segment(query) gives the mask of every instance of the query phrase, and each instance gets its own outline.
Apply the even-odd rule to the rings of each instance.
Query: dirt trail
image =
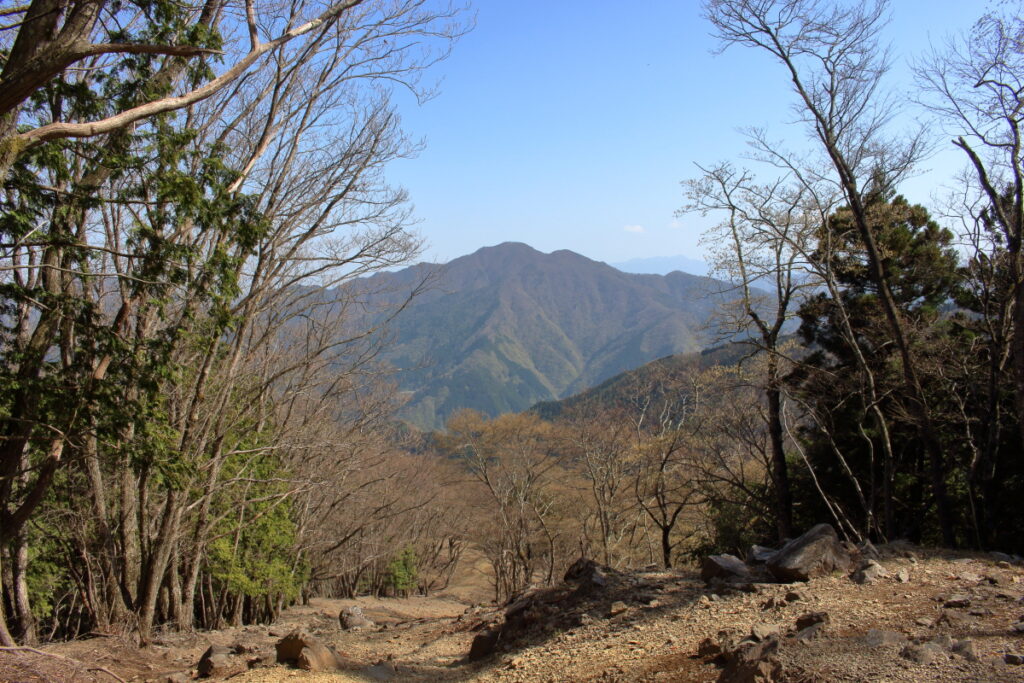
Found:
[[[273,644],[293,628],[303,627],[337,650],[350,665],[344,673],[308,673],[277,666],[244,670],[244,655],[229,680],[248,683],[287,681],[715,681],[720,671],[708,658],[695,657],[702,639],[747,634],[755,624],[784,631],[806,612],[827,612],[831,619],[820,638],[786,647],[783,658],[789,671],[799,671],[801,680],[836,681],[1024,681],[1024,665],[1007,664],[1005,656],[1024,653],[1024,569],[983,555],[964,556],[913,549],[881,560],[890,575],[865,586],[838,575],[798,585],[802,598],[787,602],[784,598],[795,586],[757,584],[748,591],[713,593],[691,572],[635,572],[625,575],[633,593],[614,610],[593,607],[568,629],[558,613],[537,623],[526,642],[500,643],[497,653],[476,663],[465,659],[480,626],[502,615],[496,608],[473,607],[455,597],[395,599],[315,600],[309,605],[288,609],[274,625],[238,628],[198,634],[167,634],[152,646],[141,650],[117,638],[98,638],[48,646],[47,651],[105,668],[129,681],[161,680],[167,674],[192,669],[208,645],[243,645],[259,654],[273,653]],[[103,672],[73,669],[36,655],[2,653],[0,657],[0,681],[114,680]],[[337,617],[342,608],[357,604],[378,626],[373,630],[341,631]],[[912,658],[913,646],[939,642],[927,664]],[[875,643],[866,637],[870,629],[891,631],[899,642]],[[951,642],[970,639],[971,655],[953,652]],[[395,668],[382,667],[368,668],[387,661]]]

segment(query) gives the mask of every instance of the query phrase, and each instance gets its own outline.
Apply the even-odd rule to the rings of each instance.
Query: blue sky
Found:
[[[695,173],[694,164],[739,159],[747,147],[737,129],[757,125],[801,143],[802,130],[787,124],[793,118],[785,73],[763,53],[734,48],[718,56],[696,0],[639,0],[633,4],[602,0],[476,0],[477,27],[457,44],[450,58],[435,67],[432,75],[441,79],[439,96],[423,105],[402,101],[401,112],[407,133],[428,145],[417,158],[394,163],[389,172],[391,181],[408,188],[426,247],[425,260],[444,261],[502,241],[523,241],[545,252],[566,248],[605,262],[679,254],[700,258],[699,236],[708,223],[697,217],[673,217],[683,200],[679,182]],[[945,36],[969,28],[988,3],[950,0],[894,0],[888,35],[896,54],[895,84],[907,82],[906,60]],[[928,204],[930,193],[960,162],[951,152],[937,155],[925,165],[937,169],[903,188],[911,200]]]

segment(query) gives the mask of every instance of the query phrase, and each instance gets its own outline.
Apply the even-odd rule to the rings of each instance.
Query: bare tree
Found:
[[[808,211],[806,194],[799,184],[790,185],[780,180],[766,184],[757,183],[750,172],[738,170],[726,163],[703,171],[702,177],[684,183],[689,201],[684,211],[723,214],[725,219],[705,235],[705,242],[712,245],[713,268],[736,286],[739,295],[736,316],[726,322],[730,330],[753,331],[750,343],[767,356],[763,389],[768,403],[767,419],[771,445],[770,469],[775,495],[775,514],[779,540],[792,537],[792,496],[787,463],[782,415],[784,358],[781,349],[781,335],[793,318],[806,293],[820,286],[807,261],[808,254],[814,250],[818,234],[817,214]]]
[[[898,108],[896,100],[885,92],[883,80],[890,65],[890,52],[879,44],[879,35],[886,22],[887,3],[883,0],[847,6],[825,0],[707,0],[703,7],[724,49],[734,44],[766,51],[783,66],[796,96],[795,111],[828,160],[834,182],[846,202],[866,252],[868,269],[901,361],[901,370],[919,435],[930,464],[931,486],[945,543],[955,545],[954,521],[946,490],[944,453],[908,334],[908,326],[896,302],[872,225],[870,197],[884,195],[906,175],[925,150],[921,134],[901,141],[887,134],[887,128]],[[775,149],[765,149],[766,156],[791,169],[798,165],[790,156]]]
[[[944,48],[935,50],[917,65],[916,72],[923,84],[927,105],[938,114],[946,129],[956,136],[952,142],[967,156],[971,171],[967,178],[970,195],[965,203],[976,245],[1008,267],[1009,310],[1012,330],[1009,340],[1015,383],[1015,399],[1018,427],[1024,440],[1024,250],[1021,243],[1024,238],[1024,107],[1024,24],[1019,3],[1011,3],[1011,11],[995,11],[984,15],[967,35],[949,41]],[[987,225],[988,239],[977,231]],[[996,252],[1005,248],[1005,258],[1000,258]],[[995,236],[998,245],[985,242]],[[983,201],[982,208],[977,205],[977,198]]]
[[[624,541],[629,541],[636,526],[634,505],[629,494],[630,473],[635,466],[630,422],[622,412],[610,409],[597,414],[587,410],[577,410],[560,422],[565,456],[573,459],[582,471],[592,507],[592,516],[596,518],[598,542],[603,563],[608,566],[618,566],[629,557],[619,545]],[[588,519],[583,519],[583,535],[588,536]]]
[[[558,557],[556,531],[552,524],[554,497],[548,494],[558,468],[551,425],[530,414],[507,414],[488,421],[474,411],[460,411],[448,421],[448,432],[441,443],[446,451],[461,458],[471,474],[486,490],[490,505],[485,515],[493,517],[495,529],[480,541],[494,569],[495,598],[499,600],[519,593],[535,580],[552,582]]]

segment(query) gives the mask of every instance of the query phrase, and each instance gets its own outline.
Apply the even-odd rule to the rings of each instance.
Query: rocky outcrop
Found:
[[[548,587],[534,587],[511,599],[501,613],[479,614],[479,619],[467,620],[466,629],[476,633],[467,656],[469,660],[482,659],[498,651],[513,649],[550,637],[555,632],[573,629],[605,619],[629,620],[643,610],[658,608],[663,602],[663,596],[673,580],[655,568],[634,573],[625,573],[582,557],[568,569],[561,584]]]
[[[833,526],[826,524],[819,524],[799,537],[788,542],[767,562],[767,569],[774,578],[781,582],[807,581],[813,578],[830,574],[836,571],[849,571],[851,564],[851,556],[839,540]]]
[[[571,565],[564,575],[564,582],[577,586],[578,592],[585,593],[601,590],[608,586],[614,571],[588,558],[580,558]]]

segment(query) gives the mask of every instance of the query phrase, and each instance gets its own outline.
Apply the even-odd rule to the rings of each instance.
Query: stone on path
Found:
[[[752,577],[748,566],[736,556],[728,554],[707,556],[702,560],[701,576],[702,580],[708,583],[715,579],[750,581]]]
[[[277,662],[281,664],[287,664],[303,670],[317,672],[338,670],[342,664],[339,657],[329,648],[308,632],[298,629],[288,634],[276,644]]]
[[[830,574],[836,571],[848,571],[851,563],[850,555],[839,540],[834,528],[827,524],[819,524],[812,528],[801,536],[786,543],[767,564],[768,570],[775,579],[782,582],[805,581]]]
[[[230,648],[223,646],[211,645],[205,653],[201,657],[197,666],[198,675],[202,677],[219,676],[224,674],[232,666],[232,661],[230,656],[232,652]]]
[[[868,560],[856,571],[850,577],[855,583],[863,585],[872,583],[880,578],[888,576],[888,571],[880,564],[874,560]]]

